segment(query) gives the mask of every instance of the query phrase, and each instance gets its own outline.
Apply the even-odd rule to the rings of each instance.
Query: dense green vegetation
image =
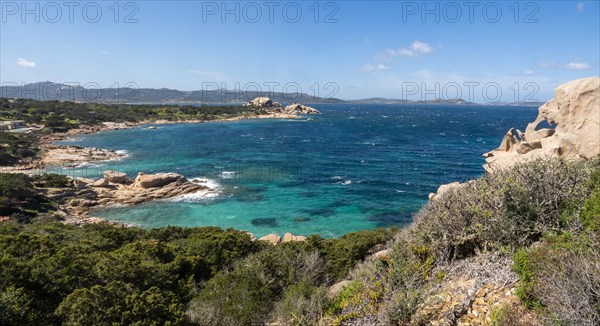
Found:
[[[28,99],[19,99],[9,100],[5,98],[0,98],[0,121],[11,120],[23,120],[28,124],[39,124],[45,127],[42,131],[31,134],[13,134],[0,132],[0,166],[7,166],[22,163],[26,163],[36,156],[38,152],[37,144],[39,136],[49,133],[61,133],[84,126],[93,126],[105,122],[151,122],[160,120],[175,121],[186,121],[190,120],[207,121],[236,117],[250,117],[266,112],[248,107],[238,106],[199,106],[155,105],[136,105],[64,102],[56,101],[39,101]]]
[[[43,124],[54,132],[63,132],[84,125],[95,125],[105,121],[120,122],[135,122],[165,120],[175,121],[180,120],[204,120],[208,121],[227,117],[248,116],[256,115],[258,112],[248,107],[238,106],[200,106],[154,105],[142,105],[83,103],[52,101],[39,101],[27,99],[21,99],[11,100],[0,98],[0,120],[24,120],[28,123]]]
[[[275,246],[252,240],[246,232],[211,227],[197,228],[170,227],[148,230],[136,228],[117,228],[104,224],[86,225],[82,227],[63,224],[53,213],[55,203],[43,194],[49,188],[69,188],[69,182],[64,176],[52,175],[32,178],[21,174],[0,174],[0,195],[4,212],[27,212],[29,218],[0,222],[0,294],[0,325],[101,325],[124,324],[147,325],[180,325],[187,321],[203,325],[210,320],[223,324],[251,325],[268,321],[274,308],[283,297],[302,290],[297,287],[302,283],[310,289],[320,289],[346,276],[347,272],[373,250],[390,239],[396,231],[391,229],[359,232],[336,239],[324,239],[314,236],[304,243],[287,243]]]
[[[352,282],[335,300],[333,305],[323,306],[317,297],[304,306],[316,305],[331,313],[324,319],[313,314],[311,321],[302,324],[317,324],[318,320],[337,324],[345,320],[377,317],[379,321],[395,324],[421,324],[429,322],[419,309],[455,266],[460,266],[461,275],[471,273],[469,268],[475,268],[478,273],[506,273],[496,269],[482,270],[480,265],[468,265],[475,257],[485,255],[485,260],[514,261],[514,269],[520,280],[517,295],[530,310],[518,307],[509,307],[498,313],[496,323],[501,325],[518,323],[520,316],[532,312],[544,323],[566,325],[600,325],[600,238],[598,226],[600,221],[600,162],[600,158],[587,162],[573,162],[556,159],[541,160],[485,176],[450,192],[430,203],[417,214],[413,225],[399,232],[390,246],[393,250],[389,258],[364,263],[352,272]]]
[[[314,235],[303,243],[293,242],[275,246],[252,240],[245,232],[208,227],[202,228],[171,227],[158,229],[120,228],[99,224],[80,227],[63,224],[53,213],[54,202],[43,194],[46,188],[69,188],[69,181],[58,175],[31,178],[23,175],[0,174],[0,193],[4,212],[28,212],[29,218],[0,222],[0,325],[99,325],[122,324],[151,325],[258,325],[276,320],[291,325],[341,324],[346,320],[374,316],[391,324],[426,323],[418,311],[432,289],[445,280],[446,274],[456,264],[476,256],[491,253],[512,259],[520,282],[517,293],[523,304],[545,321],[562,324],[597,324],[600,320],[600,241],[598,233],[600,222],[600,159],[577,163],[555,159],[538,161],[483,177],[450,192],[430,203],[419,212],[413,225],[402,230],[382,229],[348,234],[338,239],[323,239]],[[524,308],[505,308],[497,314],[500,323],[518,319]],[[328,287],[345,278],[351,282],[336,296],[328,296]],[[365,257],[387,246],[393,250],[383,258],[364,261]],[[32,202],[45,203],[45,209],[29,207],[30,198],[38,198]]]
[[[35,188],[34,181],[43,186],[50,182],[53,187],[60,180],[66,181],[66,177],[53,175],[41,177],[32,177],[22,174],[0,174],[0,216],[12,216],[21,220],[28,219],[36,216],[40,213],[46,213],[51,211],[55,205],[45,196]]]
[[[15,164],[26,159],[34,157],[37,153],[36,143],[37,143],[36,139],[32,135],[22,134],[13,134],[2,132],[0,132],[0,166],[6,166]]]

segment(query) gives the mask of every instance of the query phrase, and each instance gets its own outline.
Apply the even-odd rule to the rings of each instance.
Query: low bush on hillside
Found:
[[[266,321],[273,316],[287,316],[292,320],[305,321],[303,315],[313,317],[321,314],[321,302],[325,288],[332,278],[325,248],[317,249],[317,243],[327,243],[327,248],[345,247],[353,253],[356,249],[343,241],[338,246],[335,239],[315,239],[314,243],[286,243],[275,246],[259,241],[252,241],[247,233],[213,227],[193,228],[170,227],[150,230],[135,228],[115,228],[109,225],[96,224],[79,227],[58,223],[51,217],[41,216],[27,224],[14,221],[0,223],[0,325],[77,325],[134,324],[178,325],[191,322],[202,325],[213,321],[223,324],[250,325]],[[32,179],[22,175],[4,176],[4,193],[16,198],[33,191]],[[353,244],[366,255],[365,243],[373,243],[365,237],[349,235],[349,239],[363,239]],[[382,243],[390,239],[386,230],[367,232]],[[348,271],[356,262],[351,259],[346,266],[335,261],[335,265]]]
[[[425,206],[415,217],[415,223],[398,233],[392,245],[393,251],[389,260],[377,260],[361,265],[351,274],[355,284],[349,298],[347,293],[342,293],[346,298],[336,314],[337,318],[350,319],[376,313],[387,322],[404,324],[426,322],[417,319],[416,313],[431,289],[444,278],[444,271],[457,262],[486,252],[504,255],[515,253],[515,267],[521,279],[520,298],[531,307],[539,307],[541,320],[552,320],[565,324],[597,325],[599,310],[600,267],[598,228],[600,218],[600,158],[584,162],[576,162],[560,159],[542,159],[488,175],[451,190]],[[378,306],[368,311],[363,311],[369,304]],[[368,300],[370,295],[378,300]]]
[[[390,229],[379,229],[372,231],[362,231],[348,234],[338,239],[324,239],[314,236],[303,242],[284,243],[267,249],[236,262],[229,270],[223,271],[207,282],[199,294],[192,302],[187,312],[189,319],[200,325],[251,325],[262,324],[274,318],[289,324],[302,325],[309,325],[323,315],[326,308],[324,293],[324,287],[347,275],[348,271],[379,246],[390,240],[396,230]]]
[[[53,208],[53,204],[44,196],[38,193],[33,183],[33,179],[25,174],[10,174],[0,173],[0,216],[15,216],[21,219],[27,220],[42,212],[48,212]]]
[[[264,244],[252,241],[245,232],[212,228],[168,228],[150,231],[134,228],[118,229],[108,225],[89,225],[82,227],[70,226],[48,221],[38,221],[30,224],[4,223],[0,225],[0,318],[0,324],[17,325],[54,325],[63,323],[80,325],[152,323],[177,325],[182,323],[185,306],[194,295],[197,287],[204,281],[213,277],[215,273],[236,260],[263,249]]]
[[[517,293],[522,301],[528,306],[539,310],[544,318],[557,324],[574,325],[600,325],[600,239],[595,231],[578,235],[565,234],[546,237],[539,245],[529,249],[523,249],[517,252],[514,259],[514,266],[521,279],[521,284]]]
[[[0,132],[0,166],[9,166],[20,162],[26,159],[32,158],[36,156],[38,152],[35,139],[31,135],[25,134],[12,134],[4,132]]]

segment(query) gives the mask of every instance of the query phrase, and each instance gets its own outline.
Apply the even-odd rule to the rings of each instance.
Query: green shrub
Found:
[[[300,283],[290,285],[285,291],[283,295],[283,299],[277,304],[272,319],[282,322],[285,325],[318,325],[320,320],[324,315],[324,309],[327,304],[326,291],[323,287],[314,286],[301,281]]]
[[[167,291],[161,291],[158,287],[153,287],[145,291],[139,291],[133,285],[116,281],[103,286],[97,285],[90,288],[78,289],[68,296],[60,305],[57,310],[57,314],[64,317],[66,325],[182,325],[184,321],[184,314],[183,305],[177,301],[176,295]]]
[[[600,240],[597,233],[592,231],[576,235],[567,234],[559,235],[550,235],[544,238],[540,244],[528,250],[522,249],[515,254],[514,261],[514,269],[520,277],[520,283],[517,294],[523,303],[540,311],[544,318],[559,324],[600,325],[600,268]]]
[[[257,248],[261,248],[264,244],[252,242],[246,233],[215,228],[169,228],[147,231],[137,228],[117,228],[104,224],[95,224],[79,227],[43,220],[37,220],[26,225],[9,222],[0,223],[0,276],[0,293],[7,294],[0,301],[3,310],[0,314],[0,324],[15,324],[14,320],[25,321],[17,324],[49,325],[67,323],[78,323],[78,314],[92,326],[94,320],[103,323],[112,320],[112,315],[103,316],[113,303],[101,300],[102,295],[109,293],[114,294],[126,308],[120,305],[115,315],[130,309],[128,323],[151,324],[154,318],[158,324],[166,323],[179,324],[183,314],[183,308],[196,292],[199,283],[210,278],[212,269],[220,269]],[[224,246],[223,256],[213,254],[220,244]],[[163,320],[158,317],[165,314],[172,317]],[[123,293],[118,290],[124,287],[127,291]],[[57,310],[62,301],[62,308]]]
[[[595,231],[600,231],[600,189],[596,189],[591,195],[583,204],[583,209],[581,213],[581,219],[584,227],[591,229]]]
[[[337,239],[333,238],[324,240],[317,237],[309,238],[309,245],[314,248],[321,251],[321,253],[328,265],[329,274],[336,280],[340,280],[347,276],[350,269],[354,267],[359,262],[363,260],[379,245],[385,244],[398,231],[395,228],[385,229],[380,228],[375,230],[368,230],[349,233]]]
[[[293,284],[303,283],[307,285],[317,286],[326,280],[326,270],[323,262],[317,252],[306,250],[304,244],[291,242],[268,247],[264,250],[239,261],[233,266],[232,270],[220,273],[208,281],[197,297],[193,300],[187,313],[191,320],[201,325],[223,324],[252,325],[265,323],[268,319],[272,312],[276,301],[281,299],[286,288]]]
[[[12,165],[29,158],[33,157],[37,154],[38,150],[35,139],[29,135],[15,135],[4,132],[0,132],[0,166],[5,166]]]
[[[500,171],[463,185],[458,189],[450,191],[429,204],[415,216],[416,241],[429,245],[441,263],[471,256],[479,250],[499,250],[503,248],[510,248],[514,250],[538,241],[543,234],[553,231],[567,231],[578,232],[582,227],[582,220],[578,217],[583,201],[590,195],[590,190],[585,183],[590,179],[592,162],[573,162],[561,159],[542,159],[526,164],[517,165],[510,169]]]
[[[70,180],[65,175],[53,174],[44,174],[34,179],[41,187],[52,188],[68,188],[70,185]]]

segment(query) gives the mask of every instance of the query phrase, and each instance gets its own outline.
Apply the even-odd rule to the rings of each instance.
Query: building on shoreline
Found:
[[[14,120],[10,121],[0,121],[0,131],[8,131],[17,129],[26,128],[26,123],[22,120]]]

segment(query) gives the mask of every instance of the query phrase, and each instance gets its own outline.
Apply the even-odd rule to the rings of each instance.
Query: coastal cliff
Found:
[[[592,77],[573,81],[561,85],[555,89],[555,97],[540,107],[536,120],[529,124],[524,133],[519,130],[511,129],[507,132],[498,148],[484,154],[487,162],[483,167],[489,172],[542,157],[566,157],[576,159],[588,159],[593,158],[600,154],[600,78]],[[538,129],[538,125],[546,122],[547,128]]]
[[[430,202],[415,215],[413,224],[401,231],[382,253],[376,253],[351,272],[349,277],[330,288],[337,312],[319,320],[319,324],[346,325],[541,325],[551,323],[594,325],[600,323],[599,301],[594,291],[600,291],[600,226],[600,79],[596,77],[573,81],[559,86],[555,92],[556,97],[540,107],[537,119],[529,125],[524,133],[510,129],[498,148],[485,154],[487,174],[480,179],[440,186],[437,192],[430,194]],[[283,325],[294,319],[293,314],[284,314],[276,324]],[[537,129],[544,120],[549,124],[549,128]]]

